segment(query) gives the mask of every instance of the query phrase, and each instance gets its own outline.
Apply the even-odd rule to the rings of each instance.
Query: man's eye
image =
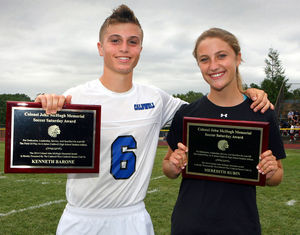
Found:
[[[117,43],[121,40],[115,39],[111,39],[111,42],[113,43]]]
[[[135,40],[131,40],[130,39],[129,44],[133,45],[137,45],[138,43],[139,42]]]

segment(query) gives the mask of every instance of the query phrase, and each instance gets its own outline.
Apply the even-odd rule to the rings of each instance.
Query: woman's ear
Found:
[[[241,52],[239,52],[237,56],[237,67],[241,64],[242,60],[241,56]]]

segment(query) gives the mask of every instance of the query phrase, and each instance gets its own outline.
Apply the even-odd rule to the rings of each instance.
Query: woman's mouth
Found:
[[[226,73],[224,72],[221,72],[217,73],[209,74],[210,77],[215,80],[220,78]]]

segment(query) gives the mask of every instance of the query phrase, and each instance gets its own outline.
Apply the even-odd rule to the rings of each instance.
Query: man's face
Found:
[[[103,56],[104,60],[104,68],[116,73],[127,74],[132,73],[133,69],[137,65],[142,47],[142,34],[141,30],[137,25],[130,23],[119,23],[121,24],[110,25],[106,30],[103,36],[103,41],[98,43],[98,48],[100,56]]]

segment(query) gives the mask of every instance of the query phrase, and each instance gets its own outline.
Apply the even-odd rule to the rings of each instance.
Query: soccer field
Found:
[[[1,188],[0,199],[0,235],[27,235],[55,234],[56,227],[65,205],[65,188],[66,174],[3,174],[4,154],[4,142],[0,144],[0,181]],[[287,150],[287,159],[283,160],[285,175],[283,183],[277,187],[257,187],[257,198],[261,221],[263,234],[290,235],[300,234],[300,150]],[[180,178],[176,180],[171,180],[162,175],[161,163],[167,148],[165,147],[159,147],[146,199],[145,198],[146,206],[152,218],[156,234],[161,235],[170,234],[170,218],[174,204],[176,200],[180,182]]]

